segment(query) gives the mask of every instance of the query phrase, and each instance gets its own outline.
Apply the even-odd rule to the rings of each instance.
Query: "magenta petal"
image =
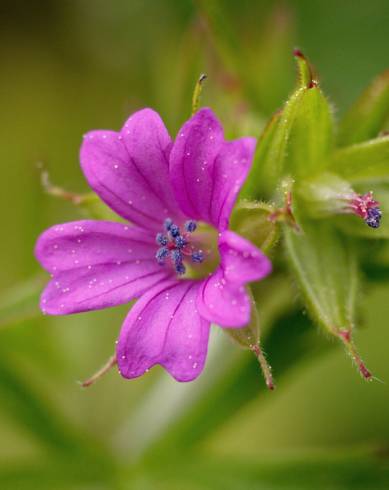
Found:
[[[181,219],[181,214],[175,201],[169,178],[168,157],[171,146],[171,139],[159,115],[150,109],[145,109],[135,113],[128,119],[120,133],[109,131],[92,131],[85,135],[80,154],[81,166],[90,185],[97,194],[116,212],[121,216],[144,228],[160,229],[165,218],[170,217],[177,220]]]
[[[248,282],[262,279],[271,272],[271,262],[261,251],[248,241],[231,231],[224,231],[219,238],[219,249],[221,260],[219,268],[203,284],[200,290],[197,302],[200,314],[212,322],[224,327],[242,327],[250,321],[250,300],[244,286]]]
[[[245,181],[251,166],[256,144],[255,138],[247,137],[229,142],[223,144],[215,162],[214,171],[214,184],[213,193],[210,202],[210,222],[221,231],[228,228],[230,215],[238,195],[242,186]]]
[[[179,132],[172,149],[170,156],[170,175],[177,201],[184,213],[192,218],[205,221],[221,230],[227,229],[229,216],[237,196],[250,168],[255,147],[255,138],[244,138],[229,142],[224,141],[222,127],[210,109],[202,109],[186,122]]]
[[[146,371],[156,364],[161,364],[177,381],[190,381],[198,377],[204,367],[207,351],[209,332],[209,322],[200,317],[196,308],[196,301],[200,284],[193,281],[169,281],[157,286],[143,296],[134,306],[128,315],[122,327],[117,348],[117,354],[119,370],[124,378],[132,378],[140,376]]]
[[[263,252],[247,240],[233,232],[228,230],[222,233],[219,238],[218,245],[221,261],[221,266],[223,270],[225,279],[229,282],[237,284],[244,284],[249,282],[261,280],[271,272],[272,266],[270,261]]]
[[[146,231],[123,224],[111,222],[85,220],[55,226],[45,231],[38,239],[35,250],[38,261],[53,275],[41,298],[41,309],[48,314],[66,314],[108,307],[128,302],[172,274],[171,269],[159,266],[155,259],[156,246],[153,235]]]

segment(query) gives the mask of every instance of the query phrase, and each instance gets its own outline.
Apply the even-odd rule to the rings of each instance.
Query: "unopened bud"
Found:
[[[340,214],[353,214],[363,219],[366,224],[372,228],[378,228],[380,224],[382,213],[379,207],[379,202],[375,200],[371,191],[364,194],[357,194],[348,182],[332,174],[324,174],[318,178],[307,183],[301,188],[300,192],[302,196],[307,203],[307,208],[310,213],[319,217]]]

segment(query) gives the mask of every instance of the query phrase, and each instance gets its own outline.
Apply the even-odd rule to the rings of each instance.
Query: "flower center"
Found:
[[[197,223],[191,219],[184,224],[184,231],[181,231],[179,227],[174,223],[172,219],[167,218],[164,223],[164,232],[161,232],[156,235],[156,242],[160,247],[157,251],[155,256],[157,261],[160,265],[165,265],[167,261],[170,261],[178,275],[182,275],[186,273],[187,268],[184,262],[188,262],[191,264],[201,264],[205,257],[203,250],[198,248],[193,244],[192,235],[197,228]]]

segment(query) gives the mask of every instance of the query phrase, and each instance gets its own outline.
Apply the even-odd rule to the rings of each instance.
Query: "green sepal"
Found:
[[[113,221],[118,221],[119,218],[117,214],[112,211],[96,194],[92,193],[88,193],[80,196],[80,200],[78,204],[80,208],[82,213],[88,218],[93,219]]]
[[[350,183],[337,175],[329,172],[325,172],[313,178],[304,180],[296,187],[300,201],[305,203],[299,209],[312,218],[323,218],[347,212],[347,198],[351,198],[355,192]]]
[[[296,233],[288,227],[284,228],[285,245],[290,264],[302,292],[306,305],[314,320],[328,332],[335,335],[342,330],[350,330],[354,324],[355,308],[358,278],[355,254],[351,246],[334,229],[327,221],[304,221],[302,233]]]
[[[310,222],[304,221],[302,233],[296,233],[288,227],[284,228],[287,255],[290,261],[291,267],[298,282],[308,310],[315,321],[329,333],[341,341],[349,355],[364,379],[369,381],[374,378],[359,355],[352,338],[355,320],[356,301],[358,285],[358,273],[356,255],[354,248],[351,243],[341,236],[330,223],[323,221]]]
[[[339,126],[338,141],[341,146],[349,145],[362,142],[377,137],[389,118],[389,70],[387,70],[376,78],[366,89],[341,120]]]
[[[260,324],[258,311],[252,294],[250,291],[251,305],[251,312],[250,323],[246,326],[242,328],[224,328],[223,332],[227,333],[230,337],[242,347],[246,349],[253,350],[253,347],[259,343],[260,337]]]
[[[248,288],[251,304],[251,310],[250,321],[248,325],[242,328],[224,328],[223,331],[242,347],[249,350],[254,353],[261,367],[267,387],[272,391],[275,387],[271,368],[268,363],[260,345],[260,320],[257,307],[252,293],[250,288]]]
[[[298,88],[311,88],[318,84],[317,78],[314,72],[314,68],[313,67],[308,60],[304,55],[299,49],[295,49],[293,53],[297,66],[298,75],[297,80],[297,84]]]
[[[333,143],[333,120],[330,107],[319,86],[317,79],[313,77],[313,70],[300,52],[295,52],[297,61],[298,75],[297,87],[290,97],[281,111],[275,114],[265,129],[259,141],[252,170],[242,195],[248,198],[256,198],[262,193],[267,191],[268,195],[272,193],[281,179],[287,176],[298,177],[304,177],[325,169],[329,161],[329,156]]]
[[[269,195],[271,192],[271,186],[267,187],[267,178],[266,173],[270,171],[272,158],[274,158],[274,149],[276,136],[279,139],[278,132],[282,111],[277,111],[271,118],[265,127],[258,141],[253,163],[251,171],[240,193],[241,197],[249,199],[256,199],[268,191]]]
[[[296,105],[294,119],[291,124],[288,144],[286,148],[285,169],[286,173],[298,178],[310,176],[322,171],[327,168],[329,160],[329,156],[333,146],[333,122],[331,110],[327,100],[318,86],[314,86],[304,90]]]
[[[273,248],[277,242],[279,237],[279,225],[269,219],[274,210],[272,206],[266,203],[260,202],[241,201],[234,209],[231,217],[230,228],[251,242],[267,254]]]

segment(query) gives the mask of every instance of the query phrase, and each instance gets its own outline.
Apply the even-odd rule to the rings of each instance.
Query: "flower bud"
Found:
[[[368,226],[372,228],[378,228],[380,224],[382,213],[379,207],[379,202],[374,199],[371,191],[364,194],[357,194],[348,182],[332,174],[323,174],[319,178],[310,181],[302,186],[300,190],[301,195],[307,203],[307,208],[311,214],[317,217],[323,217],[336,214],[353,214],[363,219]]]

